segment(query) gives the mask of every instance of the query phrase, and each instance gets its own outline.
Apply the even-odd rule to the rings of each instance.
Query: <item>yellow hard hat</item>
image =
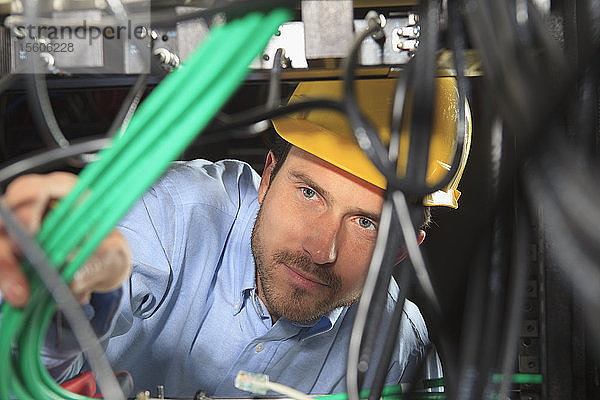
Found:
[[[274,128],[281,137],[292,144],[358,177],[383,189],[387,186],[386,179],[372,163],[360,148],[356,142],[347,118],[341,113],[320,109],[312,109],[272,120]],[[440,181],[450,169],[455,152],[456,133],[458,117],[458,92],[455,79],[450,77],[436,78],[435,102],[433,128],[430,140],[429,157],[426,180],[429,185],[433,185]],[[387,145],[390,139],[391,112],[396,83],[394,79],[355,80],[355,91],[359,108],[376,128],[383,143]],[[467,161],[471,136],[471,118],[468,104],[466,104],[465,132],[463,150],[459,168],[455,176],[446,188],[425,196],[423,203],[429,206],[448,206],[457,209],[460,192],[457,187]],[[289,103],[318,99],[341,99],[343,95],[343,81],[311,81],[300,83],[291,96]],[[401,177],[405,171],[408,154],[409,126],[405,119],[402,125],[398,166],[398,173]],[[405,117],[411,112],[404,112]],[[406,105],[410,107],[410,100]]]

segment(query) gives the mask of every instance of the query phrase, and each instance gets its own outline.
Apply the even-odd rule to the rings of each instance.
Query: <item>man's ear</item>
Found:
[[[271,179],[271,174],[277,162],[277,161],[272,151],[268,152],[265,162],[265,167],[264,167],[258,191],[258,201],[261,206],[267,192]]]
[[[406,257],[407,253],[406,248],[402,247],[398,249],[398,256],[396,260],[396,264],[398,264]],[[418,245],[421,245],[425,238],[426,234],[424,230],[420,229],[417,233],[417,239]]]

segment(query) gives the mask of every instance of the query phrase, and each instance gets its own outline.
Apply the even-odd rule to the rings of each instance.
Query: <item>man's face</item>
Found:
[[[350,305],[357,301],[362,289],[375,243],[380,213],[383,202],[383,191],[296,147],[292,147],[280,170],[271,181],[270,172],[275,164],[270,153],[259,189],[259,200],[261,206],[252,235],[252,248],[257,268],[258,282],[258,294],[265,303],[274,320],[283,317],[295,322],[304,323],[312,321],[339,306]]]

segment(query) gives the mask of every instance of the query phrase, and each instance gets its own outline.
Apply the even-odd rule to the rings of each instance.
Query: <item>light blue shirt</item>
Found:
[[[300,325],[281,318],[273,326],[264,304],[255,294],[255,267],[250,244],[251,233],[259,207],[257,195],[260,178],[246,163],[230,160],[215,163],[198,160],[176,163],[144,196],[118,225],[131,246],[134,261],[131,279],[124,284],[120,303],[103,338],[108,358],[115,371],[126,370],[133,375],[136,393],[143,390],[155,391],[156,385],[164,385],[168,397],[192,397],[198,389],[206,390],[208,396],[249,396],[234,387],[234,378],[240,370],[268,374],[271,380],[293,387],[305,393],[322,394],[346,391],[345,382],[347,352],[356,306],[335,309],[310,326]],[[411,374],[429,341],[425,324],[418,308],[407,300],[398,342],[388,373],[387,385],[404,381]],[[51,372],[57,376],[74,375],[82,365],[81,360],[65,359],[65,353],[72,356],[79,353],[66,351],[72,344],[63,336],[59,350],[47,349]],[[390,286],[386,313],[381,329],[386,329],[398,291],[395,283]]]

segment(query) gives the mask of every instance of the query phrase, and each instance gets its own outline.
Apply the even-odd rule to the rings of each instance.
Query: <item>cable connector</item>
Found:
[[[374,31],[371,35],[373,39],[377,41],[385,39],[385,33],[383,29],[386,24],[386,20],[384,15],[377,12],[371,9],[365,16],[365,20],[369,29]]]
[[[254,393],[265,395],[269,389],[269,379],[268,375],[264,374],[254,373],[244,371],[240,371],[236,377],[234,383],[235,387],[242,390]]]
[[[314,400],[314,398],[299,391],[279,383],[269,381],[268,375],[256,373],[252,373],[244,371],[240,371],[236,377],[234,383],[236,388],[258,394],[265,395],[269,389],[270,390],[296,400]]]

